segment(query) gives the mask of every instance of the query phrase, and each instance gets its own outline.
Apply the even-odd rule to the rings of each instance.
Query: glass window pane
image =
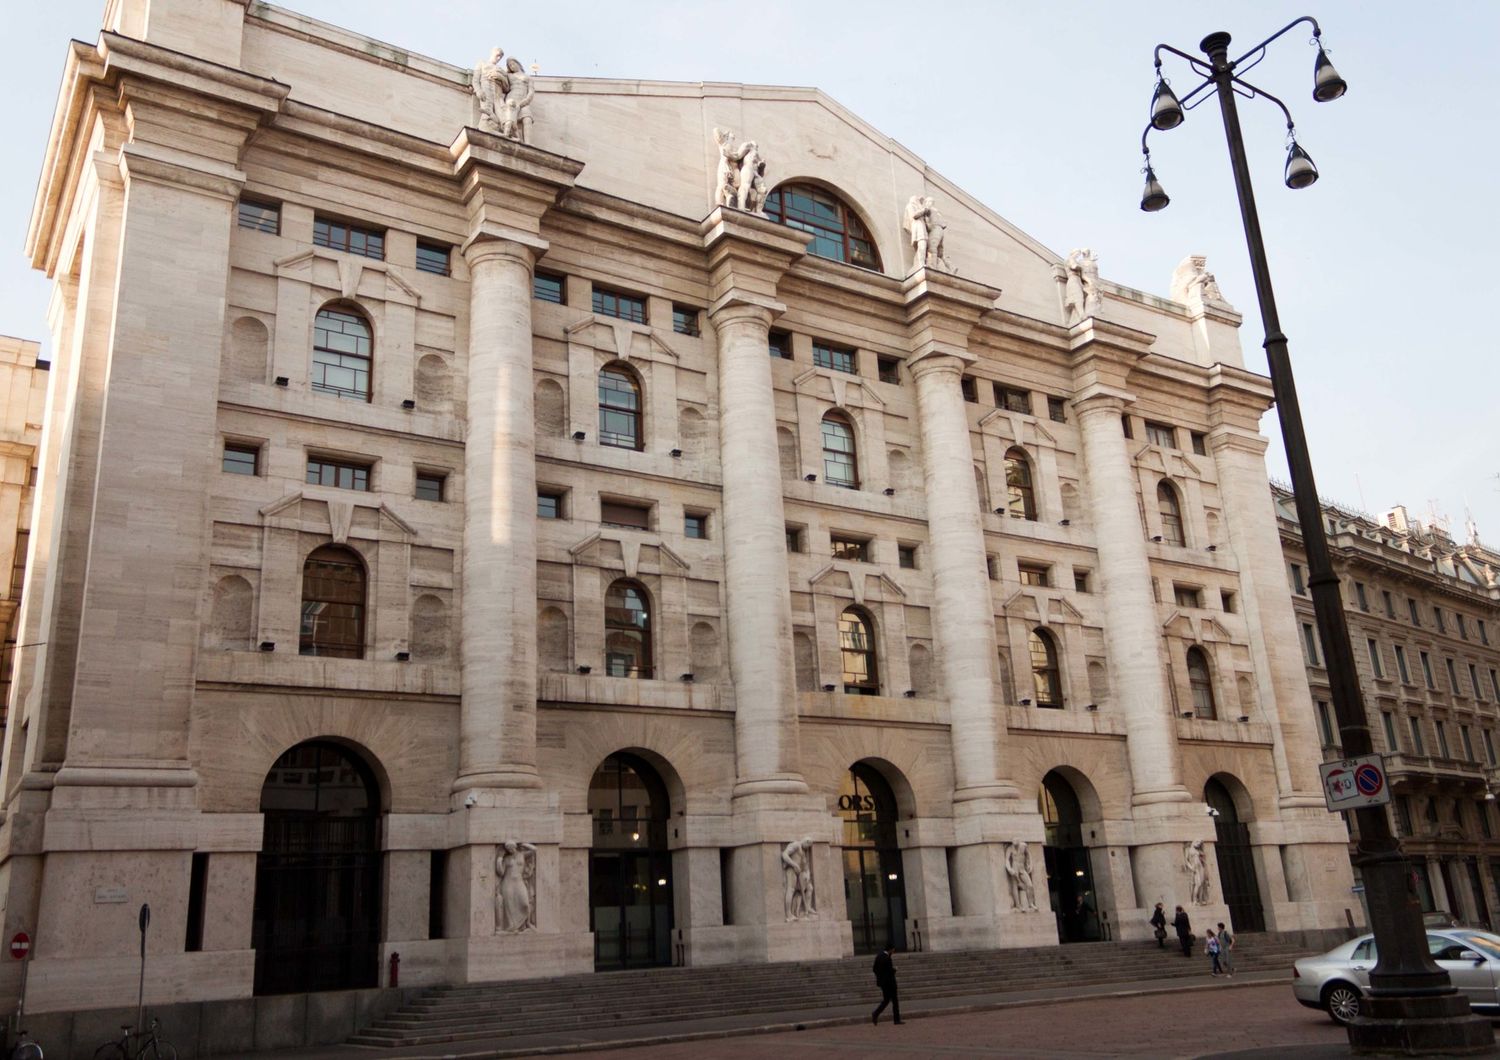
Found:
[[[254,476],[258,474],[258,460],[259,452],[258,448],[239,445],[226,445],[223,451],[222,464],[222,471],[229,473]]]
[[[450,248],[442,245],[422,242],[418,242],[416,253],[416,266],[418,270],[445,276],[449,274],[450,268]]]

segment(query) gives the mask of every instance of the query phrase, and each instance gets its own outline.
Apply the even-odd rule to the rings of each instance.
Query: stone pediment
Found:
[[[679,355],[655,328],[629,321],[606,318],[590,313],[579,318],[564,328],[569,346],[591,349],[608,360],[679,362]]]
[[[1171,473],[1182,478],[1203,479],[1203,473],[1197,462],[1188,455],[1180,453],[1173,453],[1171,459],[1173,468]]]
[[[346,543],[351,536],[381,540],[410,540],[419,536],[418,532],[384,502],[363,504],[342,496],[310,496],[301,491],[286,496],[259,510],[263,526],[320,534],[326,533],[338,544]],[[361,520],[356,515],[362,511],[370,513],[371,518]]]
[[[1140,446],[1133,455],[1133,463],[1142,468],[1155,471],[1164,475],[1168,473],[1162,451],[1157,446],[1147,443]]]
[[[1066,599],[1061,596],[1048,599],[1049,621],[1057,623],[1082,623],[1084,616]]]
[[[344,298],[382,301],[414,306],[420,305],[421,294],[401,276],[398,269],[386,262],[349,255],[341,255],[315,247],[274,262],[278,278],[296,279],[314,285],[335,290]]]
[[[804,371],[793,379],[794,388],[799,392],[824,400],[830,401],[837,407],[848,408],[852,405],[879,410],[885,409],[885,402],[859,378],[825,368],[814,367]]]
[[[599,531],[588,535],[567,550],[577,563],[611,569],[618,561],[627,577],[637,577],[642,571],[643,550],[651,550],[645,552],[646,572],[661,575],[678,575],[690,573],[691,565],[655,535]],[[615,558],[613,549],[608,549],[612,544],[619,550],[619,560]]]
[[[1162,628],[1165,632],[1201,643],[1218,642],[1228,642],[1233,639],[1228,630],[1213,616],[1193,616],[1175,610],[1162,624]]]
[[[883,600],[890,596],[900,600],[907,595],[899,584],[881,571],[858,571],[848,564],[836,562],[827,565],[808,578],[809,586],[815,588],[826,583],[826,589],[838,592],[848,591],[856,602],[862,604],[874,594]],[[871,580],[875,582],[876,594],[869,593]],[[844,583],[847,579],[847,589]]]
[[[997,407],[981,417],[978,425],[981,433],[1012,442],[1024,444],[1028,443],[1055,448],[1058,440],[1040,420]]]

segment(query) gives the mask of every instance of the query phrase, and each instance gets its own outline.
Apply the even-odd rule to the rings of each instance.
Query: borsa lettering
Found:
[[[873,813],[877,810],[876,803],[872,795],[844,794],[839,797],[839,808],[843,811],[864,812]]]

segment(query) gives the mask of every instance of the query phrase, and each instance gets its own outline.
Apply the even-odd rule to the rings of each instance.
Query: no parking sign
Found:
[[[1330,811],[1341,811],[1390,803],[1390,793],[1381,755],[1373,754],[1356,758],[1324,763],[1319,767],[1324,787],[1326,805]]]

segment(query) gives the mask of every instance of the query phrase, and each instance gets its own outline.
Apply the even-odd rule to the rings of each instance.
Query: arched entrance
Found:
[[[257,860],[252,942],[256,953],[254,993],[272,994],[372,987],[378,985],[378,946],[380,931],[379,787],[369,765],[350,750],[328,741],[310,741],[290,749],[275,762],[263,785],[260,806],[264,819],[264,841]]]
[[[589,791],[589,807],[594,825],[590,863],[590,925],[595,937],[595,969],[619,969],[671,964],[673,915],[671,859],[667,844],[668,795],[661,777],[643,758],[623,752],[609,756],[594,774]]]
[[[1065,943],[1101,940],[1102,936],[1097,896],[1094,889],[1089,851],[1083,840],[1083,818],[1081,806],[1075,788],[1059,771],[1053,770],[1044,777],[1038,796],[1038,805],[1045,824],[1045,845],[1044,852],[1050,903],[1057,921],[1059,940]]]
[[[838,804],[843,823],[842,850],[846,906],[852,929],[855,954],[871,954],[888,945],[898,951],[906,949],[905,926],[906,911],[902,857],[897,841],[898,805],[889,783],[872,765],[862,761],[852,766],[841,789]]]
[[[1215,776],[1207,781],[1204,793],[1205,801],[1215,813],[1216,842],[1215,852],[1225,904],[1229,907],[1233,930],[1237,933],[1265,931],[1265,922],[1247,824],[1241,821],[1236,802],[1225,783]]]

